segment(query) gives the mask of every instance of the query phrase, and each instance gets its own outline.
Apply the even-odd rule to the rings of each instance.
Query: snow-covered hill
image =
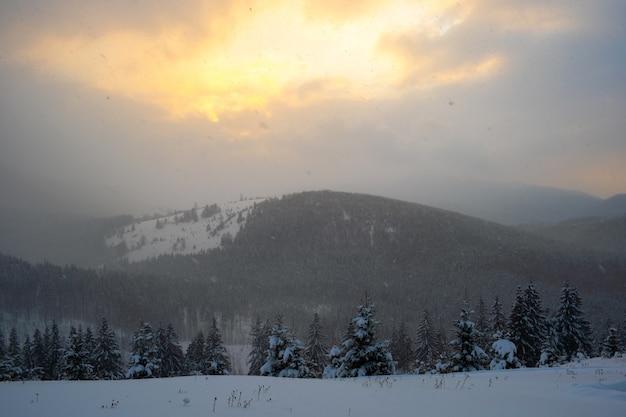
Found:
[[[242,227],[255,204],[262,202],[266,198],[254,198],[228,202],[224,204],[213,204],[148,220],[135,222],[118,229],[116,233],[106,237],[105,241],[108,248],[116,248],[124,254],[120,257],[132,262],[136,262],[156,257],[165,254],[192,254],[218,247],[226,240],[234,238]]]
[[[584,417],[595,416],[623,416],[626,409],[626,363],[624,359],[595,359],[558,368],[523,369],[440,375],[413,375],[332,380],[298,380],[283,378],[240,376],[197,376],[149,380],[16,382],[4,383],[0,386],[0,409],[3,416],[19,417],[54,416],[74,417],[93,416],[139,417],[184,416],[298,416],[302,417],[333,416],[479,416],[483,417],[550,416]]]

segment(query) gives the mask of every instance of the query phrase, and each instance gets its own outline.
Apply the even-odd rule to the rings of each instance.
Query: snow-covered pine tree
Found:
[[[9,362],[9,357],[6,344],[5,337],[4,333],[0,327],[0,381],[6,381],[11,379],[11,372],[12,366]]]
[[[131,351],[130,355],[129,368],[126,374],[126,378],[138,379],[145,378],[149,378],[157,376],[160,365],[160,361],[154,333],[150,324],[146,322],[139,327],[134,333],[131,344]]]
[[[324,333],[319,314],[316,312],[310,325],[305,350],[305,356],[310,365],[310,369],[313,376],[318,378],[322,376],[324,370],[328,364],[328,360],[327,351],[328,353],[327,337]]]
[[[166,328],[164,328],[159,324],[155,335],[160,365],[158,372],[158,377],[168,377],[179,376],[184,373],[184,354],[179,342],[178,337],[173,326],[170,322]]]
[[[64,349],[61,343],[58,325],[57,326],[56,321],[53,320],[50,333],[47,327],[44,336],[46,354],[45,356],[44,373],[47,379],[54,380],[59,379],[60,373],[60,369],[62,365],[62,359],[64,355]]]
[[[32,342],[31,355],[31,360],[32,362],[30,370],[31,377],[39,380],[43,379],[43,374],[45,359],[45,347],[43,342],[43,338],[40,330],[36,328],[33,334]]]
[[[15,380],[22,377],[22,352],[18,338],[17,331],[13,326],[10,332],[8,341],[7,352],[12,364],[11,379]]]
[[[542,344],[541,354],[540,356],[539,365],[544,366],[550,366],[564,362],[561,353],[561,348],[559,336],[556,330],[555,321],[554,316],[546,319],[545,322],[546,336]]]
[[[205,343],[204,335],[200,330],[188,346],[185,356],[185,372],[189,375],[201,375],[203,371],[204,365]]]
[[[214,316],[212,323],[212,325],[207,336],[205,350],[205,358],[204,373],[208,375],[227,375],[230,373],[231,363],[228,353],[223,343],[220,330],[217,325],[217,322]]]
[[[522,367],[519,360],[515,355],[517,350],[515,344],[505,339],[500,339],[493,342],[491,346],[492,359],[489,367],[491,370],[510,369]]]
[[[248,375],[261,375],[261,368],[265,362],[266,358],[267,350],[269,347],[269,332],[271,328],[268,321],[264,325],[261,321],[260,317],[257,316],[256,321],[252,327],[250,335],[252,336],[252,349],[248,356],[247,361],[248,367],[249,365]]]
[[[275,323],[272,327],[269,338],[269,347],[267,351],[266,361],[261,368],[261,375],[280,377],[301,378],[306,378],[311,376],[310,370],[303,354],[303,350],[301,342],[294,336],[282,322],[282,318],[279,313],[276,319]]]
[[[389,350],[389,341],[377,342],[376,335],[378,322],[374,317],[375,307],[365,295],[365,302],[358,306],[358,315],[352,319],[352,325],[353,331],[342,344],[342,356],[340,360],[340,365],[337,371],[337,377],[351,377],[381,375],[389,375],[395,373],[395,363]]]
[[[411,372],[414,360],[414,353],[412,347],[412,341],[407,331],[404,321],[401,321],[398,329],[394,331],[391,340],[390,346],[389,346],[392,356],[396,362],[396,371],[399,373],[406,373]]]
[[[422,319],[417,329],[416,338],[416,346],[414,354],[415,359],[413,366],[417,373],[431,372],[435,370],[437,364],[441,359],[444,349],[442,337],[440,333],[435,328],[429,310],[424,309]]]
[[[490,310],[489,326],[490,336],[493,341],[501,339],[507,334],[506,318],[503,312],[503,307],[500,301],[498,296],[496,296]]]
[[[63,378],[70,380],[83,380],[92,379],[92,374],[93,368],[89,361],[89,352],[85,349],[84,338],[81,325],[78,330],[73,326],[72,326],[65,346],[62,371]]]
[[[111,380],[117,380],[124,377],[124,373],[122,367],[122,359],[118,341],[116,336],[114,330],[109,327],[107,320],[103,316],[95,341],[94,349],[91,356],[91,360],[94,367],[94,377],[98,379]]]
[[[581,309],[582,301],[577,289],[564,282],[560,297],[560,306],[555,316],[555,327],[558,335],[562,353],[566,360],[571,360],[576,357],[588,357],[592,350],[590,323],[584,318],[584,314]]]
[[[546,337],[546,328],[544,312],[541,306],[541,301],[532,281],[524,291],[521,287],[517,287],[515,300],[512,308],[509,323],[509,335],[508,339],[516,345],[517,349],[517,354],[522,364],[528,367],[535,367],[539,362],[541,353],[541,349]]]
[[[27,335],[21,350],[21,378],[31,380],[34,376],[33,370],[35,366],[35,361],[33,353],[32,343],[29,335]]]
[[[456,333],[456,338],[449,343],[454,349],[454,353],[452,357],[451,370],[457,372],[471,372],[485,369],[483,365],[488,359],[488,357],[482,348],[476,342],[480,334],[476,329],[474,324],[470,318],[471,311],[467,305],[467,301],[463,303],[460,314],[459,319],[455,321]]]
[[[611,358],[617,356],[621,356],[622,352],[622,344],[619,335],[619,331],[617,327],[609,320],[607,324],[607,332],[602,344],[601,355],[606,358]]]
[[[477,337],[476,342],[479,347],[485,351],[491,346],[489,334],[489,321],[487,315],[487,310],[486,305],[481,294],[475,307],[475,328],[479,334]]]

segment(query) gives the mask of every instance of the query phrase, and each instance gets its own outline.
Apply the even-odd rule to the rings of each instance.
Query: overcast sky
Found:
[[[126,212],[139,214],[235,199],[242,195],[274,195],[317,188],[382,194],[396,184],[440,177],[523,183],[577,189],[603,198],[626,191],[626,3],[622,0],[483,0],[445,1],[193,0],[27,1],[3,0],[0,4],[0,186],[4,205],[50,204],[107,214]]]

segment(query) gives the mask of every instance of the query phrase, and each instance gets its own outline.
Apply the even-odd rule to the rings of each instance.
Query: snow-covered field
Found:
[[[185,377],[166,379],[109,381],[89,381],[13,382],[0,384],[0,415],[13,417],[58,416],[70,417],[103,416],[129,417],[210,416],[371,416],[568,416],[601,417],[626,415],[626,359],[595,359],[557,368],[527,369],[425,376],[400,376],[329,380],[296,380],[280,378],[239,376]]]

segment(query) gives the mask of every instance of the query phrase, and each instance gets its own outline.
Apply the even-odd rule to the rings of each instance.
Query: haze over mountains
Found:
[[[566,224],[530,229],[508,226],[424,205],[368,195],[322,191],[298,193],[257,202],[243,199],[230,209],[202,218],[203,206],[171,215],[164,227],[162,218],[124,223],[122,217],[109,224],[109,239],[125,240],[125,249],[106,255],[137,262],[110,263],[99,273],[75,269],[56,269],[44,265],[46,281],[37,281],[38,267],[7,261],[12,267],[5,271],[5,279],[21,268],[31,281],[25,282],[14,277],[4,284],[3,311],[27,313],[30,309],[45,318],[77,318],[94,321],[106,314],[114,325],[129,332],[140,318],[173,323],[184,338],[205,327],[216,314],[220,319],[225,337],[231,342],[245,343],[251,319],[272,317],[279,311],[299,330],[305,329],[314,312],[320,312],[331,335],[339,337],[354,308],[366,290],[378,304],[381,319],[390,330],[402,320],[414,327],[423,308],[430,308],[439,325],[447,329],[463,298],[475,302],[481,295],[489,305],[497,295],[509,307],[516,287],[534,281],[547,307],[554,309],[563,280],[579,288],[592,323],[599,326],[608,318],[618,321],[623,315],[626,260],[617,234],[603,246],[603,236],[623,225],[625,216],[603,220],[612,224],[606,228],[593,226],[577,232]],[[156,231],[172,237],[163,247],[171,249],[190,233],[223,234],[214,249],[195,247],[186,239],[185,250],[153,251],[154,259],[132,255],[135,249],[154,248],[167,238]],[[36,300],[54,300],[43,306]],[[144,233],[143,246],[136,248]],[[29,295],[37,287],[37,297]],[[20,299],[23,305],[12,305]]]

